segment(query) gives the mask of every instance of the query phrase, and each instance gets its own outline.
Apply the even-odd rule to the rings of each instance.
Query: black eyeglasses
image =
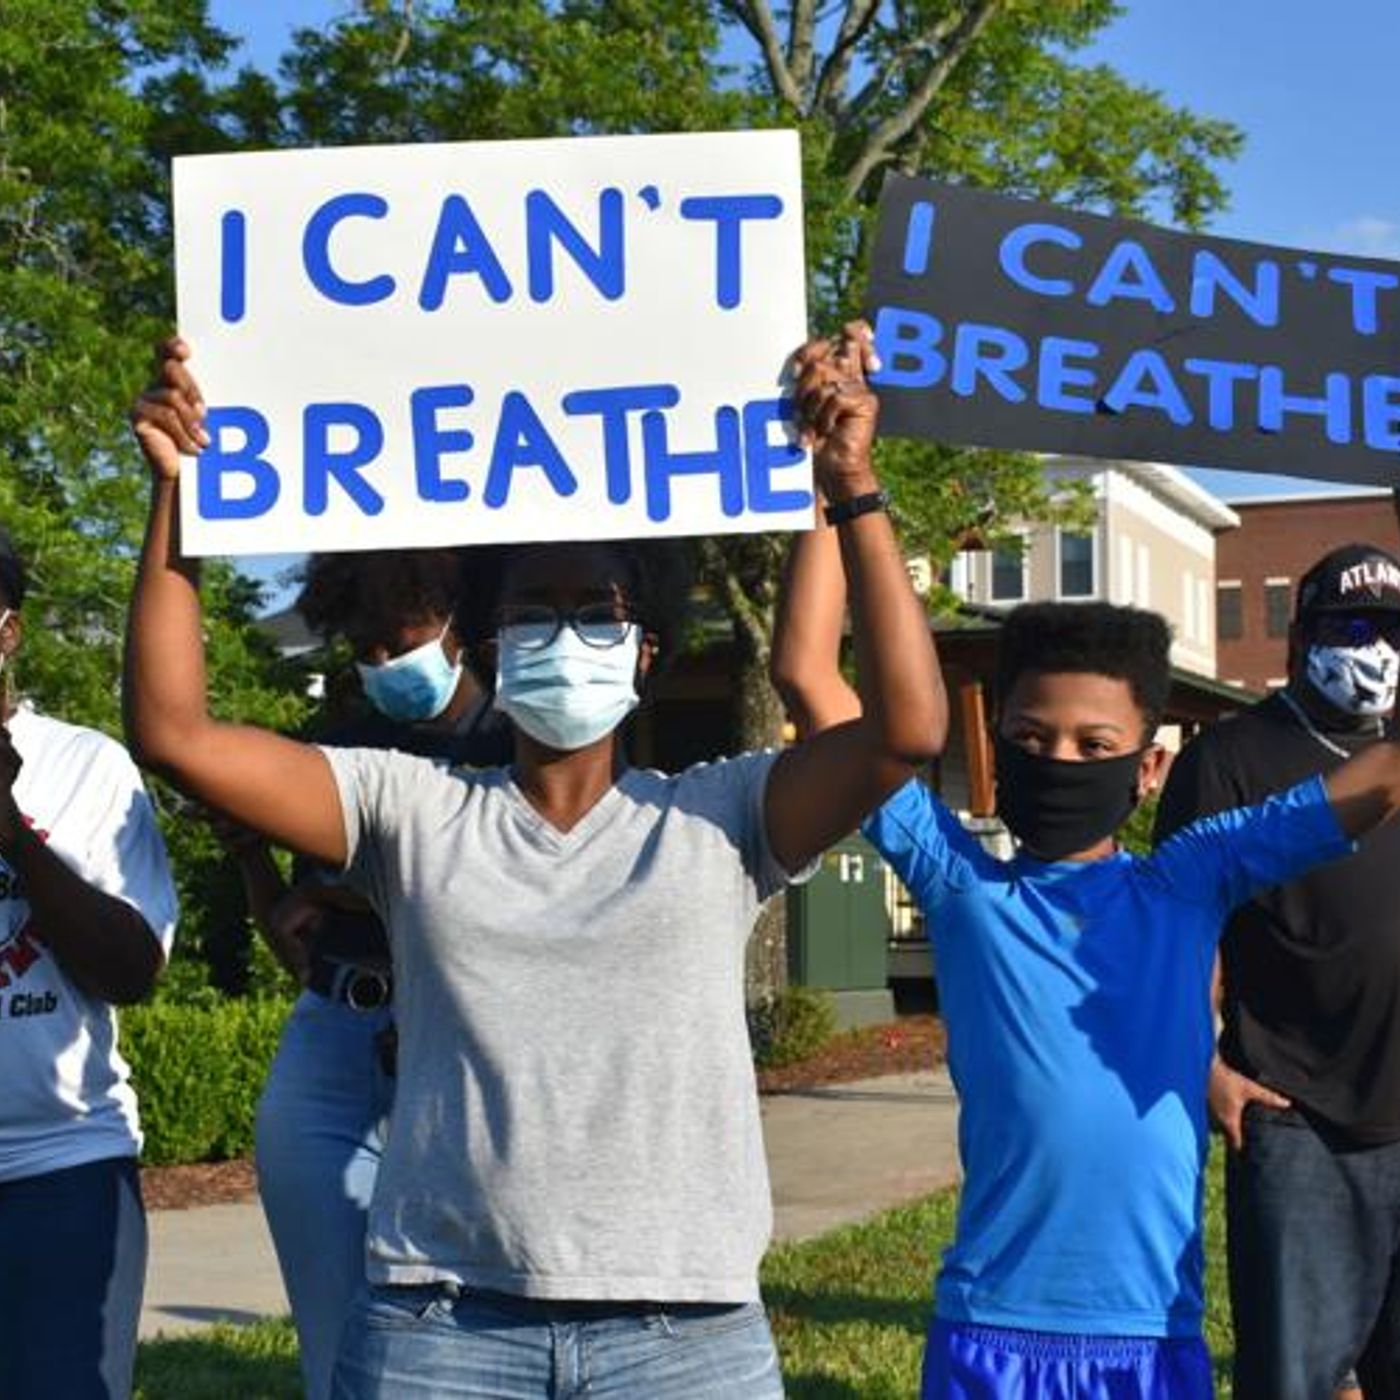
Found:
[[[612,601],[599,601],[565,612],[547,604],[504,604],[498,612],[498,627],[511,630],[513,644],[525,651],[540,650],[551,645],[566,622],[583,643],[597,649],[609,649],[624,642],[634,621],[623,604]]]
[[[1325,612],[1317,615],[1313,628],[1314,639],[1323,645],[1350,648],[1369,646],[1382,639],[1394,647],[1400,647],[1400,614]]]

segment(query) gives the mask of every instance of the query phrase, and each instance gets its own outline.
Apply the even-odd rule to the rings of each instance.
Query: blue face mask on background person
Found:
[[[495,703],[526,735],[551,748],[563,751],[579,750],[612,732],[639,703],[635,680],[640,648],[640,628],[630,623],[620,643],[602,647],[583,642],[572,625],[562,625],[547,646],[529,646],[529,629],[504,626],[499,633],[497,682]]]
[[[435,718],[447,707],[459,683],[462,667],[460,654],[455,664],[447,659],[442,643],[450,624],[445,624],[437,638],[380,664],[355,663],[366,696],[375,709],[391,720],[407,722]]]

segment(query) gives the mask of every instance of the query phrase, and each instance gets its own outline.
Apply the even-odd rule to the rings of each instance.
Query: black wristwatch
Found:
[[[869,513],[888,510],[890,499],[888,492],[881,489],[826,505],[824,511],[824,516],[827,523],[834,526],[847,522]]]

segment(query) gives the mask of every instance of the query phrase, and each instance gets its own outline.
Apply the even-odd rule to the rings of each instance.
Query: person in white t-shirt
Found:
[[[5,680],[0,745],[0,1144],[0,1235],[6,1250],[0,1273],[0,1392],[9,1400],[103,1400],[130,1395],[146,1259],[146,1231],[136,1164],[141,1141],[128,1068],[117,1051],[115,1007],[148,995],[169,951],[176,917],[176,900],[161,836],[137,770],[122,746],[99,732],[54,720],[10,699],[9,671],[21,641],[25,575],[10,538],[0,530],[0,676]]]

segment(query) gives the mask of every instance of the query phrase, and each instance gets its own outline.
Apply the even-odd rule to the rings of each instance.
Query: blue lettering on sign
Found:
[[[410,402],[417,494],[421,500],[449,502],[467,500],[471,492],[466,481],[443,478],[441,458],[445,452],[468,452],[474,444],[473,434],[465,428],[445,429],[439,427],[437,417],[438,409],[468,407],[473,400],[473,391],[466,384],[420,388],[412,393]]]
[[[969,322],[959,326],[955,334],[950,390],[961,397],[971,397],[976,394],[978,378],[983,376],[990,387],[1008,402],[1023,402],[1027,393],[1012,377],[1013,372],[1025,367],[1029,360],[1029,349],[1021,337],[1005,328]]]
[[[246,217],[240,210],[229,210],[224,213],[220,222],[221,249],[220,258],[221,283],[220,288],[220,311],[223,321],[232,324],[241,321],[246,313]]]
[[[681,217],[690,220],[709,220],[714,222],[716,235],[716,302],[723,310],[738,307],[742,298],[741,249],[742,224],[749,219],[770,220],[778,218],[783,212],[783,200],[773,195],[687,197],[680,204]]]
[[[313,516],[324,514],[328,507],[330,484],[334,480],[365,515],[377,515],[384,509],[384,498],[361,477],[361,470],[378,456],[383,447],[384,433],[379,419],[367,406],[352,402],[308,404],[303,415],[303,446],[304,464],[303,503],[306,514]],[[334,428],[348,429],[353,435],[354,441],[343,450],[333,451],[329,442]]]
[[[1071,364],[1070,359],[1096,359],[1100,353],[1100,347],[1092,342],[1053,336],[1048,336],[1041,343],[1037,377],[1036,400],[1041,407],[1061,411],[1090,414],[1097,410],[1095,397],[1075,396],[1067,391],[1072,387],[1093,390],[1096,384],[1095,370]]]
[[[934,386],[941,381],[947,369],[946,359],[936,348],[943,338],[943,326],[937,318],[917,310],[887,305],[879,308],[873,329],[873,349],[883,368],[868,377],[873,385],[907,388],[921,388]]]
[[[1259,371],[1258,410],[1258,427],[1265,432],[1282,432],[1285,413],[1319,417],[1323,420],[1328,439],[1335,444],[1347,444],[1351,438],[1351,410],[1349,377],[1343,373],[1335,372],[1325,375],[1325,390],[1322,396],[1291,395],[1285,392],[1283,370],[1276,366],[1262,366]]]
[[[609,187],[599,194],[599,247],[593,248],[547,193],[534,189],[526,195],[527,251],[530,295],[536,302],[547,302],[554,294],[553,246],[556,241],[566,249],[584,275],[605,298],[615,301],[623,295],[625,287],[623,220],[624,204],[621,190]]]
[[[1333,267],[1326,272],[1329,281],[1352,288],[1352,326],[1359,334],[1376,335],[1378,328],[1378,294],[1384,290],[1392,290],[1400,285],[1400,279],[1393,274],[1374,270],[1339,267]]]
[[[930,259],[936,216],[936,208],[930,201],[918,201],[911,206],[907,224],[902,269],[906,275],[921,276],[927,272]]]
[[[264,514],[274,506],[280,493],[280,481],[277,471],[263,456],[269,446],[270,434],[267,419],[251,407],[223,406],[208,409],[204,427],[212,440],[196,459],[197,507],[199,517],[210,520],[251,519]],[[227,494],[227,480],[231,476],[242,476],[250,481],[251,489],[245,494],[234,496]],[[231,447],[226,440],[231,433],[241,438],[236,447]]]
[[[491,299],[497,303],[505,302],[512,295],[512,286],[504,269],[468,203],[461,195],[446,196],[443,202],[419,293],[419,304],[424,310],[433,311],[439,309],[443,303],[449,278],[467,274],[477,274]]]
[[[1164,412],[1175,425],[1183,426],[1193,421],[1190,408],[1175,381],[1168,365],[1160,353],[1150,349],[1140,349],[1130,356],[1102,400],[1103,408],[1118,414],[1131,406],[1153,409]]]
[[[680,392],[676,385],[662,384],[583,390],[569,393],[562,400],[563,411],[574,416],[598,415],[602,421],[607,495],[610,503],[622,505],[631,498],[631,461],[627,418],[630,413],[674,407],[680,401]]]
[[[1001,268],[1008,278],[1026,290],[1044,295],[1061,297],[1072,295],[1075,285],[1066,278],[1048,278],[1034,274],[1025,264],[1026,251],[1038,243],[1051,244],[1070,249],[1082,248],[1082,239],[1077,233],[1053,224],[1030,223],[1011,230],[1002,240],[999,255]]]
[[[1365,441],[1369,447],[1381,451],[1400,452],[1400,377],[1375,374],[1366,377],[1363,384],[1363,417]]]
[[[807,489],[776,490],[773,485],[773,472],[800,464],[804,458],[803,449],[789,436],[780,442],[771,442],[768,433],[769,425],[776,422],[791,423],[795,414],[795,405],[790,398],[751,401],[744,405],[742,415],[747,502],[750,511],[768,513],[805,509],[813,504],[813,494]]]
[[[647,513],[650,520],[661,523],[671,516],[671,480],[674,476],[715,474],[719,477],[721,510],[726,517],[742,514],[744,503],[744,465],[741,441],[740,413],[732,406],[723,406],[715,412],[716,447],[710,451],[672,452],[669,447],[665,414],[650,410],[641,416]]]
[[[317,209],[308,222],[303,238],[303,263],[308,277],[320,293],[329,300],[348,306],[367,305],[387,299],[395,291],[395,282],[391,275],[384,274],[354,283],[338,275],[330,263],[329,244],[331,234],[343,220],[354,217],[381,219],[387,215],[389,207],[385,200],[371,193],[353,192],[334,197]]]
[[[1262,258],[1256,265],[1254,287],[1250,288],[1212,251],[1203,249],[1196,252],[1193,263],[1193,277],[1190,298],[1190,312],[1197,317],[1208,318],[1215,314],[1217,291],[1223,291],[1256,325],[1275,328],[1279,322],[1280,272],[1278,263]]]
[[[1186,372],[1203,377],[1207,383],[1207,420],[1211,428],[1220,431],[1231,431],[1236,423],[1235,384],[1252,381],[1257,375],[1256,367],[1248,364],[1195,357],[1188,357],[1182,363]]]
[[[1086,299],[1090,305],[1103,306],[1115,300],[1132,300],[1145,301],[1164,314],[1172,312],[1176,307],[1146,251],[1134,240],[1123,240],[1113,248],[1087,292]]]
[[[510,390],[504,395],[483,496],[484,504],[493,509],[499,509],[507,503],[515,471],[522,467],[537,467],[543,470],[557,495],[566,498],[577,491],[577,480],[525,394],[517,390]]]

